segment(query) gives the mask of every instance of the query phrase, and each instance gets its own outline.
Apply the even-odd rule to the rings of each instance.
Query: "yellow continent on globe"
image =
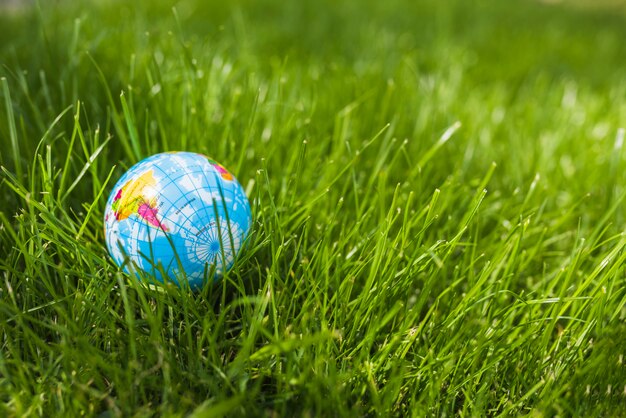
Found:
[[[125,183],[118,191],[112,203],[112,208],[118,221],[126,219],[132,215],[137,215],[144,219],[151,225],[167,231],[168,229],[164,224],[157,219],[157,201],[154,195],[154,189],[157,183],[152,170],[148,170],[140,176]]]

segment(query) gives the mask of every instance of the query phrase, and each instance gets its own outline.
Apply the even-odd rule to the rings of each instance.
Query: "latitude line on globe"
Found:
[[[220,175],[215,167],[209,160],[214,160],[210,157],[206,156],[212,169],[213,180],[217,186],[216,192],[220,194],[221,206],[225,213],[226,229],[227,236],[229,243],[225,244],[219,215],[217,210],[220,206],[217,201],[213,196],[214,187],[210,187],[212,200],[212,205],[217,224],[217,238],[219,243],[220,249],[217,255],[221,256],[224,270],[226,271],[227,263],[235,263],[235,257],[231,261],[226,255],[224,246],[228,245],[234,252],[236,241],[232,231],[233,227],[232,224],[236,225],[238,229],[242,229],[238,223],[232,221],[226,203],[227,192],[234,203],[238,203],[233,186],[237,181],[236,177],[232,173],[222,166],[227,172],[231,175],[232,179],[226,183],[220,180]],[[211,185],[211,179],[209,179],[207,171],[202,171],[201,174],[207,183]],[[239,248],[243,245],[244,236],[239,236]],[[247,213],[250,220],[249,228],[251,224],[251,213]],[[236,213],[233,210],[233,215]],[[223,186],[230,186],[227,188]],[[208,206],[206,209],[208,212]]]
[[[174,251],[175,258],[167,265],[166,272],[171,268],[172,264],[179,264],[179,267],[184,269],[193,263],[187,263],[180,259],[180,255],[172,241],[168,231],[161,229],[157,229],[163,232],[168,241],[168,245],[158,245],[158,247],[170,249]],[[166,187],[172,184],[177,186],[175,181],[183,176],[173,178],[166,173],[160,166],[154,165],[152,169],[158,169],[162,175],[164,180],[168,180],[170,181],[163,186]],[[141,242],[148,245],[151,249],[152,252],[157,246],[152,239],[144,240],[142,238]],[[168,220],[170,224],[175,226],[182,230],[184,230],[191,234],[190,230],[179,223]],[[172,209],[175,207],[173,202],[163,194],[158,194],[159,198],[169,203]],[[140,222],[139,225],[147,228],[148,238],[150,235],[150,231],[153,229],[148,222]],[[146,255],[142,253],[142,258],[146,260],[154,269],[155,265]],[[127,240],[133,239],[133,237],[124,233],[119,233],[119,235]],[[190,218],[181,213],[182,217],[191,224],[192,223]],[[181,194],[181,199],[186,194],[178,187],[177,188]],[[193,252],[186,252],[185,255],[189,256]]]
[[[176,182],[176,180],[186,177],[184,174],[178,177],[173,178],[173,177],[168,175],[160,166],[153,167],[161,172],[165,179],[167,179],[170,181],[163,188],[173,185],[180,193],[181,197],[173,201],[168,198],[163,194],[159,194],[163,199],[170,204],[170,210],[174,210],[177,202],[185,197],[186,193],[180,188]],[[163,215],[164,218],[167,218],[170,223],[192,234],[191,230],[176,222],[171,221],[171,220]],[[181,217],[191,225],[193,223],[190,218],[181,211],[180,212]]]
[[[214,189],[211,184],[211,181],[208,179],[204,170],[199,171],[190,172],[194,174],[199,174],[203,176],[207,182],[208,188],[210,192],[211,198],[211,207],[215,206],[214,205],[214,200],[213,195]],[[208,207],[203,207],[208,220],[214,215],[208,211]],[[210,162],[209,163],[208,158],[205,158],[206,162],[209,166],[215,176],[215,170]],[[192,176],[189,177],[191,182],[195,187],[195,183]],[[216,218],[216,223],[219,223],[220,220],[218,215]],[[197,186],[196,189],[197,191]]]
[[[219,246],[219,251],[214,254],[212,263],[205,262],[205,263],[214,265],[217,269],[217,263],[220,259],[223,271],[227,271],[227,260],[224,254],[224,250],[221,236],[220,225],[221,220],[219,214],[216,210],[217,206],[215,205],[216,201],[213,195],[215,190],[208,178],[205,170],[201,170],[199,171],[192,171],[191,174],[198,174],[206,180],[208,188],[210,192],[211,199],[211,203],[210,207],[213,208],[213,213],[209,213],[209,206],[203,206],[207,219],[211,219],[212,216],[215,216],[217,241]],[[213,164],[209,161],[209,157],[202,155],[205,157],[203,163],[208,165],[214,177],[213,180],[219,187],[219,181],[216,180],[217,174]],[[193,176],[189,176],[191,182],[198,191],[198,189],[194,181]],[[235,246],[231,241],[231,247]],[[226,217],[228,219],[227,214]]]
[[[233,193],[232,187],[229,187],[228,190],[222,186],[220,191],[220,187],[218,187],[217,193],[218,192],[219,192],[222,198],[226,196],[226,192],[229,192],[233,201],[236,201],[235,196],[236,198],[234,191]],[[201,173],[204,177],[208,184],[212,183],[211,182],[207,176],[206,172],[202,171]],[[219,175],[215,173],[215,169],[213,169],[213,173],[214,179]],[[233,175],[233,180],[228,183],[230,185],[232,181],[237,181],[236,180],[236,177],[231,173],[232,177]],[[219,186],[220,182],[216,180],[216,182]],[[211,188],[212,193],[213,192],[213,188]]]
[[[222,207],[225,212],[227,225],[228,229],[228,237],[230,241],[230,247],[234,250],[235,241],[232,232],[230,223],[231,223],[228,211],[225,205],[225,194],[226,190],[220,186],[220,181],[215,181],[218,186],[218,191],[222,200]],[[224,257],[223,251],[222,234],[218,226],[218,238],[220,242],[221,252],[222,257]],[[207,182],[207,183],[211,184],[206,174],[203,170],[202,174]],[[229,190],[232,197],[233,201],[236,201],[234,193],[232,190]],[[214,182],[216,176],[218,176],[215,169],[213,169]],[[233,176],[233,181],[236,181],[236,177],[231,173],[232,178]],[[218,222],[220,221],[219,216],[216,216]],[[214,198],[212,203],[216,203]],[[225,264],[226,260],[223,260],[223,264]]]
[[[182,175],[176,178],[171,178],[160,166],[155,166],[155,169],[158,169],[166,179],[169,179],[169,183],[165,186],[173,185],[181,194],[181,198],[177,199],[173,202],[164,195],[160,194],[161,197],[170,204],[170,210],[173,210],[175,207],[175,203],[184,198],[186,194],[179,186],[175,181],[186,176]],[[172,225],[176,226],[180,229],[184,229],[190,236],[195,235],[190,229],[176,222],[170,221]],[[190,218],[181,211],[180,214],[188,224],[192,225],[193,223]],[[184,253],[188,256],[193,255],[193,250],[189,250]],[[185,263],[185,265],[189,265],[191,263]],[[197,186],[194,190],[198,190]],[[164,230],[163,232],[167,234]],[[186,258],[189,260],[189,257]]]
[[[176,180],[185,176],[181,176],[174,179],[171,179],[167,186],[171,184],[180,192],[181,196],[185,196],[186,192],[184,192],[176,181]],[[217,261],[217,256],[212,260],[200,260],[202,264],[209,265],[215,265]],[[188,176],[193,187],[193,191],[197,191],[202,190],[194,181],[192,176]],[[171,223],[177,226],[181,229],[186,230],[189,234],[189,236],[197,235],[187,228],[180,225],[174,222]],[[187,255],[187,260],[190,260],[192,255],[196,254],[193,249],[189,249],[183,254]],[[207,181],[206,174],[204,170],[198,171],[192,171],[188,174],[198,174],[204,176]],[[208,212],[208,208],[203,205],[204,211],[207,219],[211,219],[212,215]],[[160,166],[155,166],[166,178],[170,178],[164,170]],[[208,188],[212,195],[214,188],[210,186],[210,182],[207,182]],[[174,208],[174,202],[166,198],[163,198]],[[221,260],[223,270],[225,270],[226,266],[226,260]],[[186,216],[181,212],[186,221],[192,224],[190,218]],[[195,263],[184,263],[185,266],[197,264]],[[206,159],[206,163],[213,169],[211,164]],[[210,207],[214,207],[213,202],[212,201]],[[219,217],[217,217],[216,221],[219,221]],[[178,201],[179,199],[175,200]],[[218,241],[219,243],[219,236]]]
[[[153,230],[159,230],[167,234],[167,231],[157,227],[151,226],[150,223],[142,219],[142,220],[146,222],[141,222],[140,225],[148,227],[148,231]],[[158,194],[158,197],[169,203],[173,208],[176,201],[174,203],[163,194]],[[128,239],[133,239],[133,235],[128,235],[120,231],[118,234],[122,237]],[[179,224],[168,219],[168,223],[191,232],[186,228],[184,228]],[[158,167],[154,167],[159,169],[165,177],[163,178],[168,179],[167,174],[162,170]],[[186,221],[191,221],[189,217],[183,215]],[[169,186],[169,184],[173,183],[174,180],[170,180],[170,182],[163,187]],[[145,243],[149,243],[151,242],[144,240],[140,240]],[[183,194],[181,190],[181,193],[184,197],[184,192]],[[138,214],[137,217],[141,218]]]

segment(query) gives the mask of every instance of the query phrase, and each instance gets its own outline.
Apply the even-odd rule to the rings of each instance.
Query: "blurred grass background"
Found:
[[[141,157],[167,147],[172,136],[181,133],[183,146],[193,132],[204,132],[211,138],[236,139],[222,129],[227,117],[241,132],[250,121],[258,88],[272,89],[267,80],[279,77],[278,94],[301,94],[302,100],[290,96],[290,105],[312,122],[286,134],[301,139],[330,132],[335,126],[338,109],[353,107],[354,136],[369,135],[394,120],[398,138],[433,137],[457,119],[465,125],[462,135],[480,139],[480,158],[472,154],[477,150],[462,139],[445,148],[439,180],[460,167],[463,173],[482,169],[485,161],[498,161],[500,177],[509,185],[525,184],[542,168],[553,171],[555,185],[574,176],[577,168],[589,163],[587,157],[567,151],[574,142],[582,148],[599,146],[592,138],[614,136],[618,127],[609,118],[623,119],[624,29],[620,3],[562,2],[555,5],[522,0],[502,4],[488,1],[440,2],[427,0],[411,3],[395,1],[385,3],[236,1],[228,4],[184,2],[90,2],[83,5],[60,2],[5,15],[1,38],[4,75],[13,82],[12,95],[21,121],[17,128],[24,137],[40,137],[62,109],[81,101],[88,122],[123,139],[128,136],[122,122],[111,114],[120,109],[119,93],[124,91],[140,131],[151,139]],[[586,176],[569,185],[579,189],[569,198],[564,190],[561,204],[575,202],[580,192],[596,188],[595,178]],[[227,154],[235,155],[237,140],[208,145],[229,163]],[[253,127],[247,134],[259,137],[281,127],[274,119]],[[21,142],[20,154],[32,157],[37,140]],[[104,150],[112,161],[123,159],[120,148]],[[1,164],[13,168],[3,147]],[[219,86],[204,93],[198,90],[209,83]],[[293,111],[280,104],[281,119]],[[515,149],[517,159],[500,158]],[[8,125],[3,124],[0,133],[8,139]],[[603,206],[611,203],[601,197],[597,202]],[[277,160],[287,150],[276,150]],[[202,106],[202,115],[192,114]]]

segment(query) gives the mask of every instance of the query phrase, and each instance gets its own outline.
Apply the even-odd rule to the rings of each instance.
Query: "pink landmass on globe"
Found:
[[[141,203],[138,208],[138,215],[149,223],[150,225],[161,228],[162,230],[166,231],[169,229],[163,223],[158,220],[157,216],[158,210],[156,207],[152,207],[147,203]]]

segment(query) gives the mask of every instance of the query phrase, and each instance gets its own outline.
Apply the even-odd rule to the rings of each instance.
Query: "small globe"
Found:
[[[114,187],[107,201],[104,217],[106,244],[115,263],[126,271],[161,282],[168,280],[180,284],[186,283],[192,288],[199,288],[205,283],[219,278],[226,270],[230,269],[248,234],[251,226],[251,212],[249,202],[241,185],[225,168],[208,157],[200,154],[187,152],[172,152],[153,155],[132,166],[120,179]]]

